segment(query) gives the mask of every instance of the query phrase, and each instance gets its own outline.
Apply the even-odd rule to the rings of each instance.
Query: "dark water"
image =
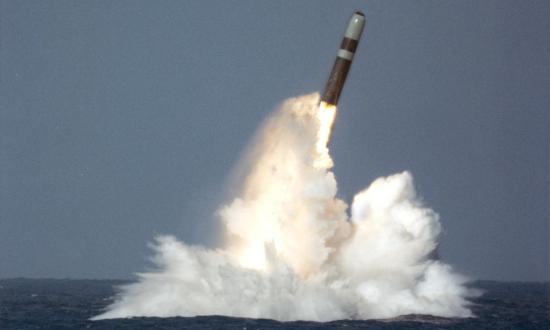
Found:
[[[452,319],[427,316],[411,315],[383,321],[368,321],[346,320],[325,323],[309,322],[279,322],[271,320],[234,318],[216,316],[160,318],[140,318],[98,321],[88,321],[87,319],[97,314],[112,301],[111,298],[116,291],[112,287],[126,282],[120,281],[98,280],[72,280],[10,279],[0,281],[0,329],[164,329],[353,329],[543,329],[550,330],[550,283],[511,283],[482,281],[474,283],[475,287],[485,290],[485,294],[475,300],[474,312],[479,317],[464,319]]]

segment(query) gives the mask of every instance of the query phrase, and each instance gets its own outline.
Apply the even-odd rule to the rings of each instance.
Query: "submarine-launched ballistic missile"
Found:
[[[349,22],[342,41],[339,51],[323,93],[321,97],[321,102],[336,106],[338,102],[341,93],[348,73],[364,27],[365,22],[365,18],[363,13],[359,11],[355,11],[352,16]]]

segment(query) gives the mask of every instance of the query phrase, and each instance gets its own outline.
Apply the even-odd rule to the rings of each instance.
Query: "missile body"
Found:
[[[365,22],[365,18],[363,13],[359,11],[355,11],[352,16],[349,22],[346,30],[335,62],[320,101],[336,106],[338,102],[341,93],[348,73],[364,27]]]

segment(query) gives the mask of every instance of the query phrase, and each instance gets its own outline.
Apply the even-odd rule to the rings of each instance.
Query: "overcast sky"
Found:
[[[157,234],[173,234],[188,243],[212,245],[218,225],[213,214],[221,201],[224,184],[232,166],[262,120],[283,99],[323,88],[348,18],[354,9],[364,9],[368,23],[341,101],[332,148],[341,197],[348,201],[377,177],[409,169],[426,204],[439,213],[444,229],[440,246],[441,258],[472,278],[504,280],[549,280],[549,209],[550,1],[485,1],[0,1],[1,121],[0,277],[127,278],[150,267],[147,243]]]

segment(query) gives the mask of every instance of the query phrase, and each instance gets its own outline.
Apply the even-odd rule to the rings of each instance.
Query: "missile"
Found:
[[[363,13],[359,11],[355,11],[350,20],[343,39],[331,72],[321,97],[321,102],[324,102],[330,105],[336,106],[338,102],[352,62],[353,58],[355,52],[363,30],[365,22],[365,18]]]

